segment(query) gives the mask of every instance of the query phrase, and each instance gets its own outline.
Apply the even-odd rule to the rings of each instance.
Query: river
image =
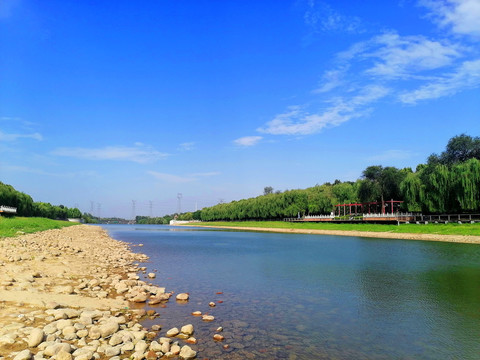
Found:
[[[150,281],[171,291],[190,293],[190,301],[182,305],[171,299],[166,308],[152,307],[160,314],[159,318],[144,325],[160,324],[163,328],[161,336],[170,328],[193,323],[198,344],[191,346],[199,351],[199,358],[220,359],[436,359],[480,359],[480,245],[317,235],[265,233],[154,225],[105,225],[111,236],[119,240],[143,245],[132,250],[148,254],[147,272],[157,270],[157,278]],[[190,313],[197,310],[214,315],[215,321],[208,324]],[[218,325],[223,327],[224,343],[214,342],[212,338]],[[209,307],[209,301],[218,304],[213,308]]]

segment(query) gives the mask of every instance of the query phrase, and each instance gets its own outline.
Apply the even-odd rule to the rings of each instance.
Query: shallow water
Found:
[[[480,245],[314,235],[261,233],[147,225],[104,225],[113,238],[145,246],[132,249],[149,255],[148,271],[158,270],[156,279],[150,281],[171,291],[191,293],[188,304],[177,304],[173,298],[165,308],[153,306],[161,317],[145,325],[162,324],[164,332],[170,328],[193,323],[199,344],[191,346],[200,352],[198,358],[224,359],[480,359]],[[197,310],[215,315],[215,322],[207,323],[189,314]],[[224,343],[215,343],[212,337],[218,325],[223,327]],[[224,301],[213,308],[207,306],[210,301]],[[225,344],[231,345],[227,351],[222,348]]]

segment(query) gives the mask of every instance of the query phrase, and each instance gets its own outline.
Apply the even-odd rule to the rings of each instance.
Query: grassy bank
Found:
[[[289,229],[312,230],[328,230],[351,231],[378,232],[403,233],[422,234],[455,235],[461,235],[480,236],[480,223],[470,224],[471,223],[461,224],[456,223],[440,224],[403,224],[399,225],[369,224],[343,224],[321,223],[292,223],[280,221],[247,221],[243,222],[208,222],[198,223],[198,226],[216,226],[241,227],[268,228]]]
[[[64,221],[53,220],[45,218],[34,218],[16,217],[10,218],[0,217],[0,238],[5,237],[11,237],[16,236],[22,233],[32,233],[45,230],[52,229],[57,229],[62,228],[68,226],[77,225],[75,223]]]

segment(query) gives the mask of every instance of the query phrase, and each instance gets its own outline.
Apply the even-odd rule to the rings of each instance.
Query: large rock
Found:
[[[33,329],[28,338],[27,343],[30,348],[38,346],[43,340],[44,336],[45,335],[43,330],[38,328],[34,328],[36,329]]]
[[[55,355],[56,360],[72,360],[72,358],[73,358],[71,354],[62,349]]]
[[[196,357],[196,351],[192,350],[188,345],[186,345],[181,348],[179,356],[183,359],[186,360],[192,359]]]
[[[101,337],[105,338],[115,333],[119,330],[119,325],[117,322],[111,321],[100,326],[100,329]]]
[[[173,337],[179,334],[179,332],[180,332],[178,328],[173,328],[169,330],[168,330],[166,334],[169,337]]]
[[[32,352],[31,354],[30,350],[27,349],[22,351],[15,356],[13,360],[30,360],[32,356]]]
[[[190,296],[186,293],[180,293],[176,296],[176,300],[181,301],[188,301],[189,297]]]
[[[187,324],[189,325],[185,325],[181,328],[180,332],[187,335],[192,335],[194,331],[193,325],[191,324]]]

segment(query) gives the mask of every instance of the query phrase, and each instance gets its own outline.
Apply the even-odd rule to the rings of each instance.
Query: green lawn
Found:
[[[76,225],[78,223],[75,223],[64,221],[53,220],[45,218],[34,218],[14,217],[12,218],[0,217],[0,237],[11,237],[16,236],[22,233],[32,233],[45,230],[52,229],[57,229],[62,228],[68,226]]]
[[[269,228],[290,229],[304,229],[331,230],[354,231],[379,232],[404,233],[438,234],[449,235],[469,235],[480,236],[480,223],[471,224],[469,223],[460,224],[456,223],[440,224],[402,224],[398,225],[368,224],[343,224],[321,223],[292,223],[280,221],[246,221],[244,222],[206,222],[198,223],[199,226],[219,226]]]

